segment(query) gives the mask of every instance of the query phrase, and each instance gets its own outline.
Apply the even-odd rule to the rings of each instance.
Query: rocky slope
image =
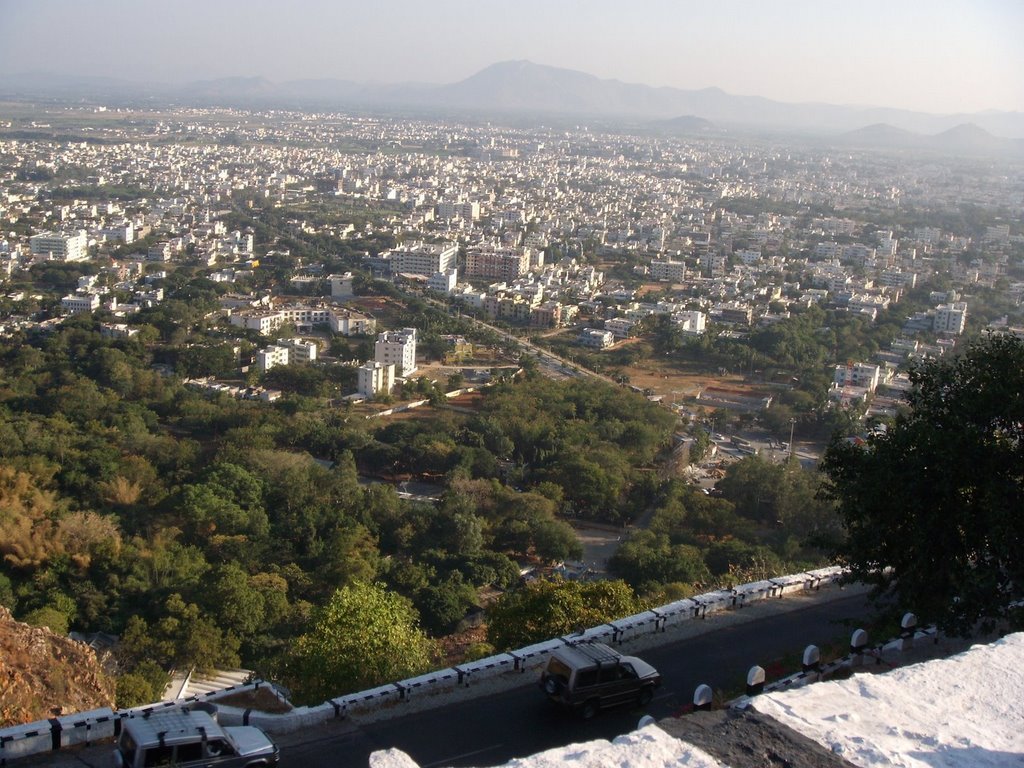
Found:
[[[35,627],[14,620],[8,609],[0,605],[0,727],[49,718],[56,715],[84,711],[114,705],[115,685],[113,678],[103,671],[93,650],[85,644],[55,634],[48,629]]]

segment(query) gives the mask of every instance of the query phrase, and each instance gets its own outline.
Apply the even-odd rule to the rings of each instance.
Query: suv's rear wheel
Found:
[[[599,712],[599,702],[595,698],[584,703],[580,710],[580,714],[582,718],[588,720],[593,718]]]

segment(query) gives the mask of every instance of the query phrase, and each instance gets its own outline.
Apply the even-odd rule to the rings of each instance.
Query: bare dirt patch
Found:
[[[628,376],[630,385],[645,390],[649,390],[655,395],[659,395],[667,402],[683,402],[694,399],[699,392],[709,386],[725,387],[734,390],[753,393],[755,389],[746,382],[743,376],[736,374],[725,374],[705,370],[694,364],[668,360],[663,360],[652,357],[644,360],[637,365],[625,368],[623,372]],[[640,340],[628,339],[616,345],[616,349]]]
[[[244,691],[217,698],[214,702],[219,705],[255,710],[271,714],[283,714],[291,711],[292,707],[289,703],[278,698],[269,687],[262,686],[254,690]]]

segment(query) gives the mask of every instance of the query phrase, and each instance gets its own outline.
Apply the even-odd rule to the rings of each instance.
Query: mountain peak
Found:
[[[961,123],[937,135],[937,137],[975,138],[988,140],[996,138],[992,134],[974,123]]]

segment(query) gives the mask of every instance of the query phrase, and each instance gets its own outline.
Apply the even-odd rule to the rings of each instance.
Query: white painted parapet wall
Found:
[[[367,713],[391,707],[400,708],[404,703],[427,696],[435,696],[439,705],[444,705],[444,694],[471,687],[491,678],[524,672],[542,666],[553,651],[566,645],[590,640],[619,645],[663,632],[668,628],[721,611],[740,608],[753,602],[805,592],[835,583],[846,572],[840,567],[829,567],[722,589],[678,601],[575,633],[504,653],[332,699],[319,705],[298,707],[284,714],[270,714],[259,711],[220,706],[218,710],[218,720],[225,725],[249,724],[258,726],[270,733],[285,733],[339,718]],[[102,709],[0,729],[0,766],[21,757],[113,738],[119,733],[122,720],[162,709],[214,702],[221,697],[258,688],[275,689],[263,680],[179,700],[161,702],[124,710]]]

